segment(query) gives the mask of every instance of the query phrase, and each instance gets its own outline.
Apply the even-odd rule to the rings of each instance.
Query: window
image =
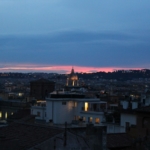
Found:
[[[98,124],[100,123],[100,119],[99,118],[95,118],[95,123]]]
[[[40,116],[40,112],[37,112],[37,116],[41,117]]]
[[[88,103],[86,101],[85,103],[84,107],[85,105],[85,110],[83,111],[88,111]]]
[[[6,111],[5,114],[5,119],[7,119],[8,115]]]
[[[91,124],[93,119],[92,117],[89,117],[88,120]]]
[[[2,112],[0,112],[0,118],[2,118]]]
[[[86,117],[83,117],[83,121],[85,122],[86,121]]]
[[[66,105],[66,102],[62,102],[62,105]]]
[[[77,102],[74,102],[74,107],[77,107]]]

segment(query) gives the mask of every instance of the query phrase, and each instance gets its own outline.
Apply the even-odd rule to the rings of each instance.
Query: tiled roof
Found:
[[[43,127],[35,125],[24,124],[20,123],[13,123],[10,125],[5,127],[1,127],[0,130],[0,149],[3,150],[24,150],[30,148],[47,140],[53,137],[58,134],[63,132],[63,130],[47,127]]]
[[[110,148],[115,148],[130,147],[132,144],[132,140],[127,134],[123,133],[118,133],[120,134],[107,134],[107,147]]]

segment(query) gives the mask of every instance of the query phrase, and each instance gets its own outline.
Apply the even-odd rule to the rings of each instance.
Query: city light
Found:
[[[47,72],[64,73],[70,73],[70,68],[72,68],[72,65],[62,66],[64,65],[46,65],[30,64],[6,64],[4,65],[5,66],[1,65],[0,70],[0,72]],[[113,72],[115,70],[121,70],[119,69],[127,70],[132,70],[130,69],[138,70],[143,68],[138,68],[132,67],[134,68],[119,67],[121,68],[117,67],[99,67],[83,66],[74,66],[74,67],[76,70],[76,72],[83,73],[90,73],[103,71],[106,72]]]

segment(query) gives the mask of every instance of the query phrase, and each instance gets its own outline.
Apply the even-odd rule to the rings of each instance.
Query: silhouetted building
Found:
[[[46,79],[38,79],[40,80],[32,81],[30,83],[30,96],[31,96],[37,99],[45,99],[45,97],[47,97],[49,93],[53,92],[55,89],[55,82],[50,81]]]

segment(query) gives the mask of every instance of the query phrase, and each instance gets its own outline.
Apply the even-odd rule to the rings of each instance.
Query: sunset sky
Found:
[[[73,1],[69,0],[6,0],[0,0],[0,72],[35,72],[40,71],[47,72],[68,73],[73,66],[77,72],[113,71],[115,69],[137,69],[146,68],[150,69],[150,0],[100,0],[77,0]]]

